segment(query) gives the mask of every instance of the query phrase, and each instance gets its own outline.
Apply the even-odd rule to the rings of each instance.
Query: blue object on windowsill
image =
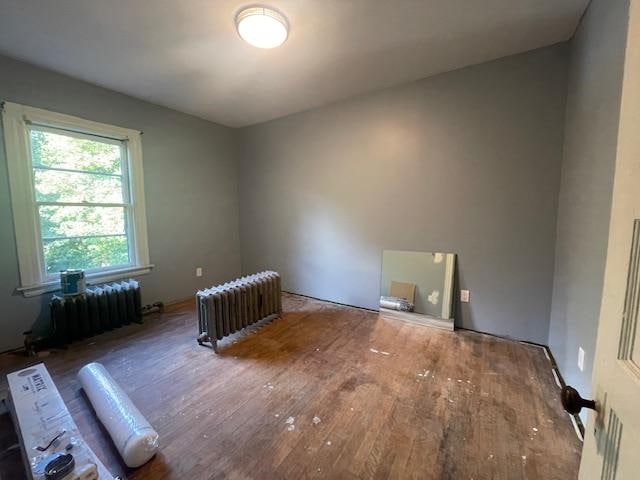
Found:
[[[65,296],[72,296],[84,294],[86,289],[86,286],[84,270],[80,269],[69,269],[60,271],[60,282],[62,294]]]

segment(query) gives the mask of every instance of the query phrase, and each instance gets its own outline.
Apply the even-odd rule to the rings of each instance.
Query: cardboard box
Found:
[[[395,297],[402,298],[414,304],[415,294],[416,285],[412,283],[400,282],[395,281],[391,281],[390,288],[390,296]]]

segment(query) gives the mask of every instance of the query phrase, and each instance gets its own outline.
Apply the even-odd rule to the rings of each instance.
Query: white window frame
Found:
[[[99,283],[147,273],[153,268],[149,258],[143,176],[141,135],[139,131],[86,120],[81,118],[8,102],[3,104],[3,120],[5,144],[20,275],[20,285],[16,290],[28,297],[59,289],[59,280],[47,275],[45,271],[42,245],[33,179],[33,171],[29,135],[29,127],[34,125],[65,130],[76,133],[103,137],[125,143],[127,175],[123,175],[123,181],[129,182],[130,202],[128,226],[132,231],[128,232],[131,264],[112,268],[86,272],[87,283]]]

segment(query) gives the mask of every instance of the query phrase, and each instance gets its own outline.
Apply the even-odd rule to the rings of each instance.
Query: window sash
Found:
[[[93,235],[70,237],[51,237],[47,240],[63,240],[67,238],[90,238],[124,236],[127,240],[128,263],[107,266],[96,268],[82,268],[87,273],[109,271],[117,268],[128,267],[136,264],[135,249],[131,247],[133,239],[131,233],[133,229],[130,221],[132,209],[128,170],[128,159],[125,141],[112,139],[106,137],[93,135],[62,128],[37,126],[37,128],[29,127],[28,132],[34,129],[51,133],[103,143],[107,143],[119,146],[120,150],[120,174],[54,167],[38,164],[33,161],[32,154],[32,147],[30,135],[28,136],[29,148],[29,156],[32,173],[31,177],[38,228],[39,245],[38,254],[41,268],[40,275],[45,281],[57,278],[58,274],[47,272],[47,263],[44,252],[44,246],[45,238],[42,234],[40,227],[41,223],[40,206],[65,206],[88,207],[116,207],[124,209],[124,220],[125,232],[111,235]],[[126,203],[94,202],[68,202],[40,201],[36,200],[35,175],[35,169],[65,171],[88,175],[109,176],[114,176],[122,179],[122,193]]]
[[[76,239],[104,238],[123,237],[127,238],[127,250],[129,262],[96,268],[83,268],[86,274],[114,271],[118,269],[131,267],[137,265],[136,252],[135,245],[133,245],[134,239],[132,234],[133,230],[131,219],[132,219],[132,206],[125,204],[74,204],[74,206],[92,206],[103,207],[114,206],[124,208],[124,226],[125,228],[124,233],[69,236],[44,237],[41,232],[40,227],[40,216],[37,212],[39,244],[39,250],[38,254],[40,258],[41,272],[41,278],[45,281],[51,281],[58,278],[58,273],[47,273],[47,264],[44,252],[44,242],[49,241]],[[46,205],[60,205],[65,206],[65,204],[60,204],[53,202],[40,202]]]
[[[125,144],[129,138],[120,139],[102,135],[93,134],[69,128],[43,125],[27,121],[27,136],[29,143],[29,155],[31,159],[31,154],[30,131],[37,131],[84,140],[112,145],[120,148],[120,154],[121,174],[115,174],[108,172],[93,171],[74,169],[68,169],[68,171],[79,173],[97,174],[123,176],[125,167],[127,167],[126,156],[127,149]],[[55,169],[59,167],[50,167],[46,165],[34,163],[32,159],[31,163],[34,168]]]
[[[75,128],[69,126],[57,125],[54,123],[42,122],[30,120],[26,117],[25,122],[28,130],[36,130],[60,135],[64,135],[80,139],[112,144],[117,146],[122,144],[122,142],[128,140],[128,136],[115,135],[108,135],[95,133],[85,130],[80,126]]]
[[[45,237],[42,238],[42,242],[63,240],[78,239],[104,238],[119,237],[127,237],[126,233],[120,233],[116,234],[103,234],[72,236]]]
[[[64,172],[100,176],[106,176],[119,178],[123,178],[123,174],[117,174],[104,172],[94,171],[81,170],[65,168],[57,167],[53,167],[40,164],[33,164],[33,169]]]
[[[39,206],[56,206],[85,207],[130,207],[133,205],[129,203],[115,203],[107,202],[103,203],[97,202],[64,202],[42,201],[37,201],[34,199],[35,204]]]
[[[106,267],[88,268],[86,267],[82,268],[86,275],[88,275],[106,272],[111,272],[115,270],[119,270],[125,268],[132,268],[136,264],[130,261],[129,263],[111,265]],[[73,239],[108,238],[122,237],[127,238],[126,234],[116,234],[112,235],[96,235],[73,237],[55,237],[46,240],[56,241],[60,240]],[[59,273],[54,273],[47,275],[45,270],[45,281],[56,281],[59,277]]]

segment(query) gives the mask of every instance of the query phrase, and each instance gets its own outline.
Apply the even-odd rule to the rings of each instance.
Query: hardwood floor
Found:
[[[148,319],[143,326],[133,325],[86,340],[43,359],[84,436],[113,474],[124,474],[131,479],[297,479],[301,478],[532,479],[576,479],[581,446],[567,415],[563,413],[548,359],[540,348],[467,331],[447,332],[384,318],[375,313],[286,294],[283,300],[285,315],[263,327],[222,341],[219,355],[196,344],[196,316],[190,302]],[[105,430],[100,426],[74,378],[80,366],[91,361],[102,362],[160,434],[161,451],[151,462],[134,471],[123,466]],[[25,358],[5,355],[0,360],[3,372],[0,394],[6,396],[6,373],[30,363]]]

